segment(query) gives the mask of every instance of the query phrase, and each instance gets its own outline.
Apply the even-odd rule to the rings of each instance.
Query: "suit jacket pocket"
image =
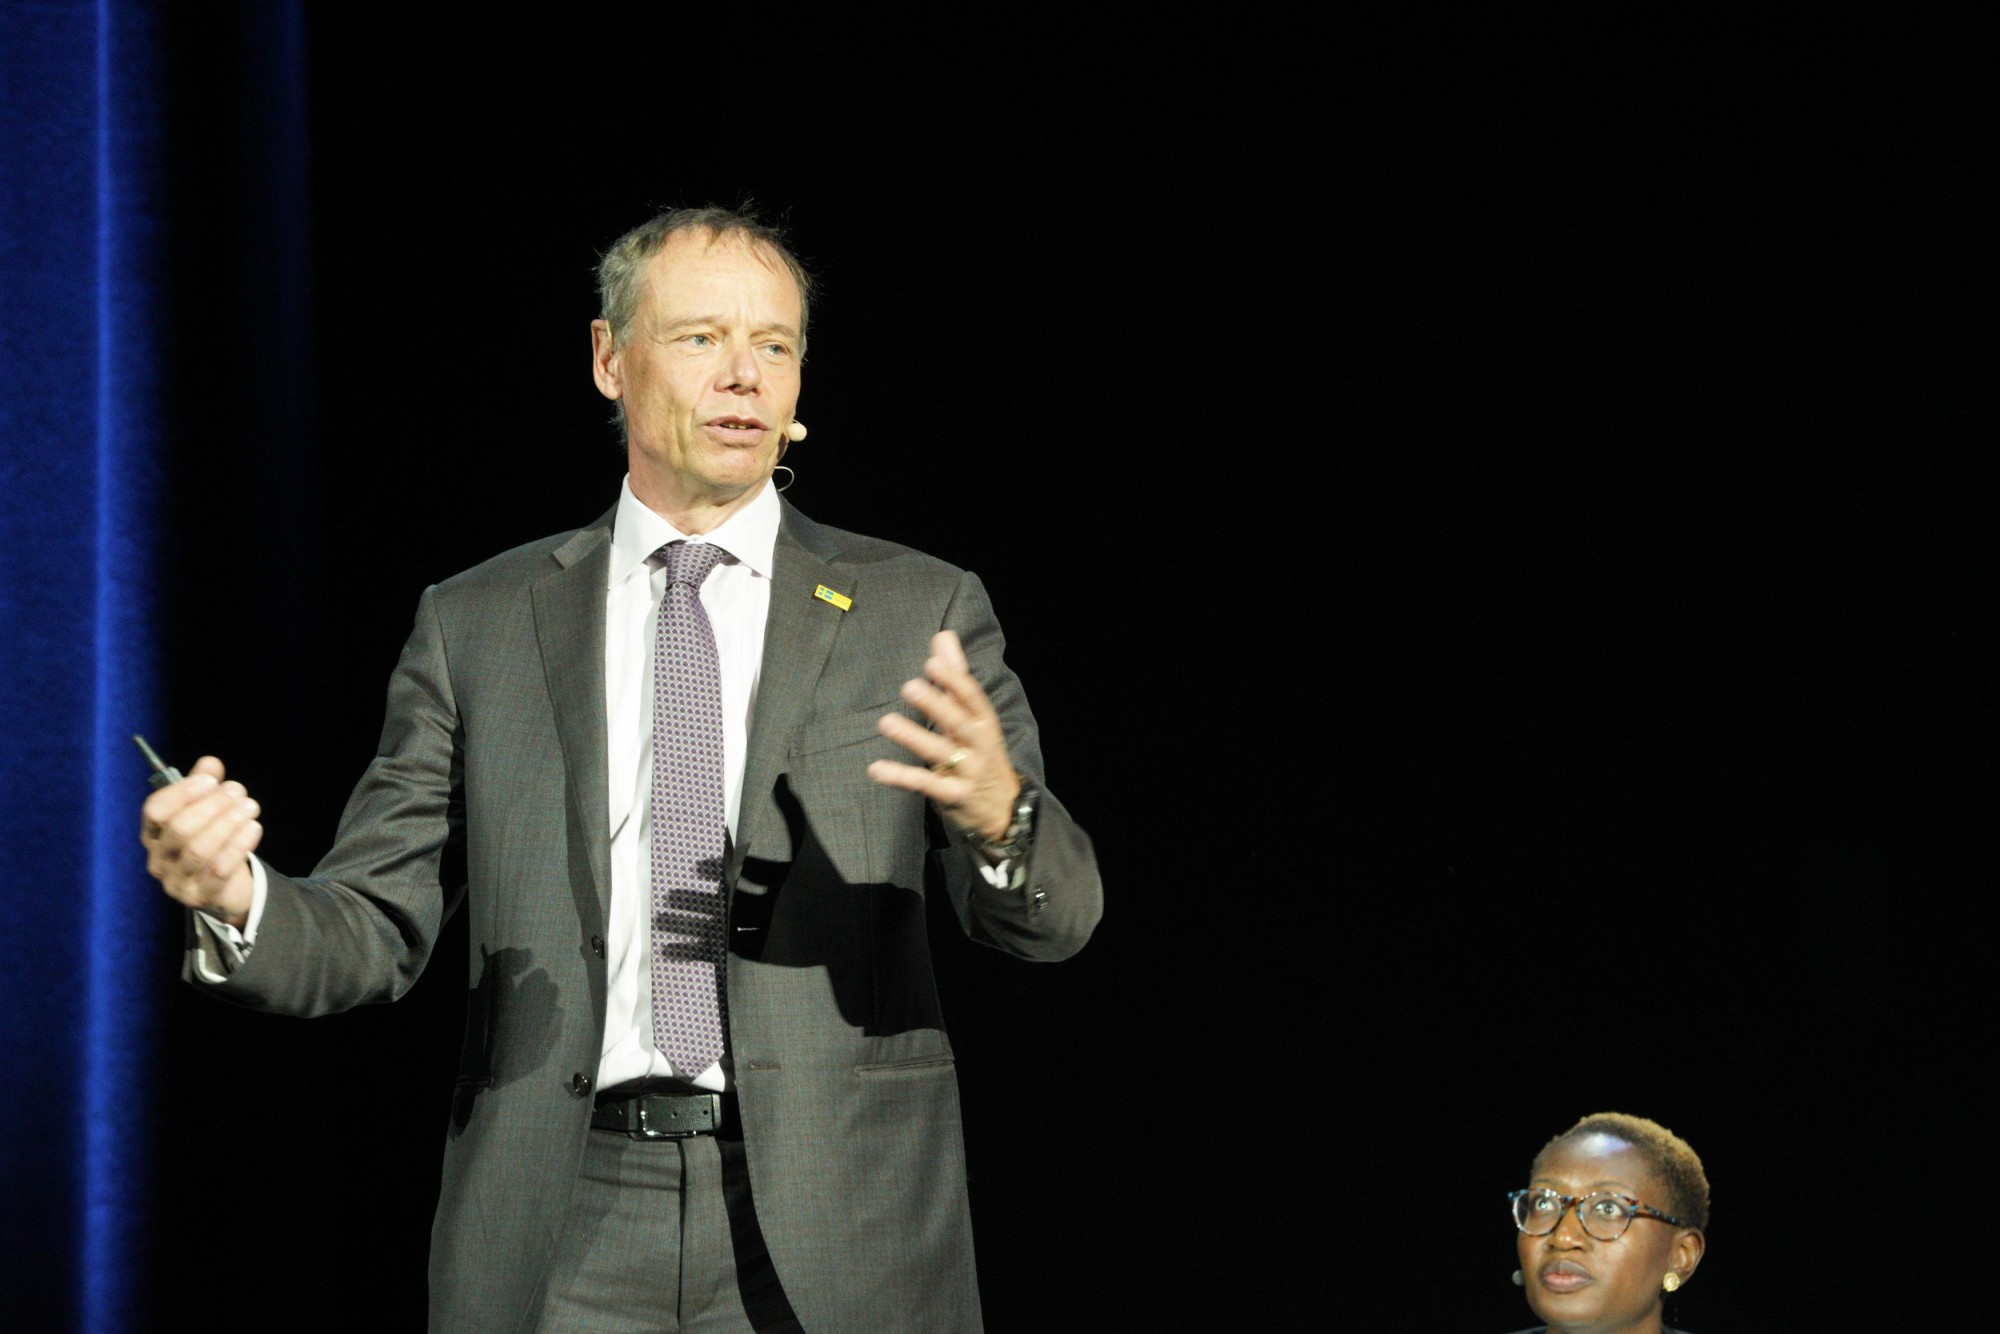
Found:
[[[916,1076],[950,1070],[955,1066],[955,1057],[949,1054],[931,1054],[901,1060],[858,1064],[854,1068],[856,1075],[864,1079],[906,1076]]]
[[[804,725],[796,735],[790,754],[796,758],[876,740],[891,748],[901,750],[879,734],[879,718],[889,712],[909,713],[908,707],[895,697],[878,704],[813,720]]]

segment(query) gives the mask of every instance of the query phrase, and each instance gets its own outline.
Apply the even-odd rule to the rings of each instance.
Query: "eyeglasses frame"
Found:
[[[1679,1227],[1699,1229],[1692,1224],[1643,1203],[1634,1197],[1616,1192],[1600,1191],[1581,1196],[1567,1196],[1546,1188],[1529,1187],[1509,1192],[1510,1212],[1514,1213],[1517,1230],[1524,1235],[1537,1237],[1551,1235],[1558,1229],[1565,1214],[1575,1212],[1580,1229],[1595,1241],[1613,1241],[1623,1238],[1635,1217],[1649,1217]],[[1607,1197],[1619,1200],[1628,1206],[1632,1212],[1616,1236],[1606,1239],[1590,1230],[1581,1211],[1581,1204],[1600,1197]],[[1518,1200],[1531,1194],[1552,1196],[1562,1202],[1563,1206],[1546,1232],[1530,1232],[1519,1217]]]

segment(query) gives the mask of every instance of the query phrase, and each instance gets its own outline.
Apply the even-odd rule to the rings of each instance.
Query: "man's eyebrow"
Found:
[[[663,322],[656,327],[658,331],[663,333],[685,328],[702,326],[720,327],[728,322],[720,315],[701,315],[681,318]],[[766,331],[784,336],[796,341],[800,335],[792,325],[780,322],[758,327]]]

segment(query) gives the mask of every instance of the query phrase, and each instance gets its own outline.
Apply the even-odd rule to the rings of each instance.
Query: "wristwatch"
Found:
[[[1040,791],[1023,775],[1020,779],[1020,791],[1014,806],[1010,825],[999,839],[993,841],[972,829],[960,829],[961,835],[973,849],[995,860],[1011,860],[1025,857],[1032,846],[1034,816],[1038,805]]]

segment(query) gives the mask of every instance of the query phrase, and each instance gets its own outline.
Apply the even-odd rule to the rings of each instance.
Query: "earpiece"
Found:
[[[1512,1282],[1515,1286],[1520,1287],[1525,1285],[1524,1272],[1518,1269],[1512,1273]]]
[[[802,441],[808,434],[807,426],[794,418],[784,429],[786,436],[794,443]]]

